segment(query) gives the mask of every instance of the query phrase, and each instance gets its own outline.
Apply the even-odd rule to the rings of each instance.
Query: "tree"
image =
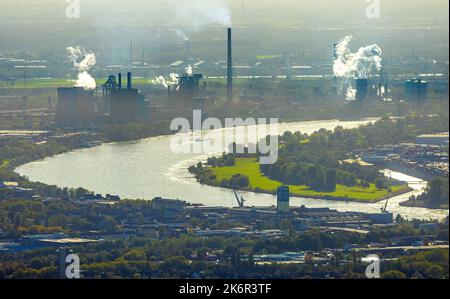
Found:
[[[330,169],[326,171],[325,180],[325,191],[329,192],[333,192],[336,191],[337,179],[337,171],[334,169]]]
[[[308,184],[313,190],[320,191],[325,189],[325,177],[322,168],[314,165],[307,168],[307,180]]]
[[[428,200],[434,204],[440,204],[446,202],[444,201],[448,202],[449,196],[448,180],[447,182],[442,178],[434,178],[430,183],[430,184],[428,188]]]
[[[178,272],[185,270],[189,268],[189,264],[186,258],[178,256],[174,256],[168,258],[161,264],[159,269],[163,272],[169,273]]]
[[[232,185],[238,188],[247,187],[249,186],[250,182],[249,178],[246,176],[242,176],[244,175],[237,174],[232,177],[231,182]]]
[[[109,216],[105,216],[101,221],[99,224],[99,228],[100,228],[105,231],[112,232],[113,232],[117,224],[117,223],[113,217]]]
[[[285,231],[289,231],[289,232],[293,231],[294,228],[292,223],[290,223],[292,222],[286,219],[285,219],[281,221],[279,225],[280,229]]]
[[[391,270],[391,271],[386,272],[382,275],[382,279],[387,279],[394,280],[401,279],[405,279],[407,278],[406,274],[403,273],[399,271],[395,270]]]
[[[426,270],[426,274],[428,278],[433,279],[440,279],[445,278],[445,271],[442,266],[438,265],[432,265]]]
[[[380,189],[384,189],[386,185],[385,180],[384,180],[380,178],[379,178],[375,180],[375,184],[376,188],[382,190]]]

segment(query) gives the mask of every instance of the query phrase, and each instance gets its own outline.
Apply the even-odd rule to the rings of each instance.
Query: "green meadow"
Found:
[[[408,191],[408,186],[406,185],[392,187],[392,193],[385,189],[377,189],[374,184],[371,184],[370,188],[356,187],[351,187],[340,185],[338,185],[335,192],[317,192],[304,185],[290,185],[290,192],[294,195],[304,197],[335,199],[366,202],[376,202],[384,199],[394,193],[395,194]],[[249,177],[250,183],[250,189],[265,192],[273,193],[282,183],[273,180],[265,176],[260,171],[259,166],[259,162],[253,158],[237,158],[235,166],[227,167],[215,167],[210,169],[216,177],[217,182],[220,182],[224,179],[230,179],[233,175],[240,174]]]
[[[75,80],[61,79],[33,79],[24,81],[22,80],[16,80],[13,84],[12,82],[0,81],[0,88],[24,89],[37,89],[65,87],[71,87],[75,85]],[[141,78],[134,78],[133,83],[137,85],[142,85],[149,84],[149,79]],[[97,80],[97,86],[101,86],[106,82],[106,78],[103,80]]]

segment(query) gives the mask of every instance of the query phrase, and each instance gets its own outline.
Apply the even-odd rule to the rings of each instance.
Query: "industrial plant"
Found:
[[[259,97],[248,95],[253,81],[258,80],[259,76],[246,76],[248,69],[233,63],[233,30],[228,27],[226,38],[226,59],[223,66],[225,70],[226,92],[221,94],[219,89],[212,87],[211,78],[221,78],[208,76],[198,70],[209,71],[210,67],[206,67],[205,60],[187,62],[179,60],[169,65],[170,69],[185,68],[181,74],[170,73],[170,79],[161,75],[142,83],[142,77],[138,77],[138,83],[133,85],[132,73],[128,71],[126,86],[122,87],[122,75],[109,75],[100,92],[95,86],[89,74],[81,69],[77,83],[79,87],[58,89],[58,102],[56,110],[56,124],[60,127],[90,127],[100,124],[124,124],[136,122],[153,122],[168,121],[177,117],[192,118],[192,110],[202,110],[204,116],[222,117],[232,110],[233,104],[242,109],[248,106],[249,110],[260,115],[265,115],[263,107],[267,110],[280,109],[265,96]],[[431,79],[433,84],[422,78],[406,79],[388,74],[389,68],[382,66],[383,51],[376,45],[363,47],[357,52],[352,52],[349,47],[352,37],[348,36],[334,44],[330,63],[331,73],[323,73],[319,78],[306,75],[296,76],[303,79],[295,81],[307,96],[310,92],[314,97],[342,105],[355,103],[351,117],[364,117],[369,115],[370,107],[394,105],[400,103],[421,107],[428,101],[430,92],[443,95],[448,94],[448,84],[442,84],[442,80],[436,77]],[[250,83],[247,91],[234,87],[234,79],[240,76],[248,79]],[[289,53],[284,53],[281,71],[294,70]],[[267,82],[274,81],[280,78],[287,80],[295,80],[296,75],[267,77]],[[288,115],[301,108],[291,99],[291,109],[285,109]],[[94,65],[93,54],[85,54],[85,64]],[[311,68],[294,68],[301,72],[305,72]],[[165,88],[166,92],[161,92],[158,86]],[[255,72],[261,63],[255,64]],[[131,66],[140,73],[139,68]]]
[[[171,296],[278,295],[291,279],[306,279],[306,288],[313,286],[312,280],[359,280],[350,289],[343,284],[343,296],[367,292],[364,279],[413,279],[416,292],[422,279],[449,279],[449,109],[448,1],[381,1],[215,0],[122,0],[94,1],[1,1],[0,34],[0,281],[38,279],[147,280],[143,287]],[[294,281],[293,293],[306,289]],[[339,284],[333,283],[331,296],[336,297]],[[113,287],[131,292],[114,282]]]
[[[164,107],[152,105],[152,101],[146,95],[136,88],[133,88],[133,79],[131,71],[127,73],[126,89],[123,85],[122,74],[114,75],[109,75],[106,81],[102,86],[102,93],[97,92],[97,88],[87,87],[58,88],[58,101],[56,111],[56,125],[62,127],[87,128],[99,123],[124,124],[136,122],[149,122],[157,120],[161,120],[161,116],[166,119],[181,116],[191,117],[193,110],[205,110],[210,99],[201,87],[201,81],[205,76],[200,73],[193,73],[193,68],[189,65],[182,75],[173,75],[172,82],[163,81],[167,89],[167,100]],[[229,27],[227,38],[227,102],[233,101],[233,70],[232,47],[232,29]]]

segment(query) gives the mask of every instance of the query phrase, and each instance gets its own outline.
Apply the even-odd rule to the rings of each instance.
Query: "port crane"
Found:
[[[383,213],[387,213],[388,212],[387,209],[389,201],[389,197],[388,199],[387,197],[385,205],[383,205],[385,206],[381,208],[381,212]]]
[[[388,211],[387,211],[389,200],[389,196],[386,200],[384,207],[381,208],[381,212],[384,213],[388,213]],[[387,176],[388,176],[391,181],[392,179],[392,171],[390,170],[386,170],[388,171]]]
[[[233,190],[233,191],[239,206],[241,208],[245,206],[245,200],[243,196],[241,194],[240,198],[237,191],[234,187]]]

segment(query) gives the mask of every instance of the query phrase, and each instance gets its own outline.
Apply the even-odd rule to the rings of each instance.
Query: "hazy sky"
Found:
[[[163,22],[175,17],[174,10],[182,11],[184,8],[188,11],[190,6],[194,11],[193,18],[195,18],[195,11],[202,10],[206,11],[212,6],[222,6],[231,10],[233,18],[238,19],[247,16],[257,15],[264,20],[277,17],[302,20],[302,19],[311,20],[316,17],[320,17],[323,21],[327,19],[336,20],[352,17],[364,17],[364,12],[367,5],[366,0],[229,0],[100,0],[79,0],[81,8],[81,21],[91,21],[96,18],[114,20],[135,18],[139,19],[144,18],[154,22]],[[44,21],[48,18],[54,19],[65,19],[66,0],[0,0],[0,14],[3,22],[8,20],[17,22]],[[387,18],[421,18],[425,17],[446,18],[448,24],[448,0],[380,0],[381,16]]]
[[[336,41],[347,34],[353,34],[361,38],[360,43],[381,43],[386,47],[393,45],[392,41],[408,44],[417,43],[417,47],[425,50],[431,43],[443,53],[443,48],[448,49],[448,0],[380,0],[380,19],[367,19],[366,14],[367,0],[116,0],[80,0],[80,19],[70,19],[66,17],[67,0],[0,0],[0,50],[32,48],[38,50],[51,50],[74,44],[81,44],[95,49],[99,45],[107,44],[112,52],[120,47],[125,51],[128,47],[130,38],[141,44],[155,45],[155,40],[164,40],[167,30],[180,29],[194,39],[210,39],[221,34],[223,27],[231,25],[242,32],[241,40],[268,41],[274,48],[267,51],[281,51],[281,45],[301,50],[317,51],[312,46],[322,47]]]

